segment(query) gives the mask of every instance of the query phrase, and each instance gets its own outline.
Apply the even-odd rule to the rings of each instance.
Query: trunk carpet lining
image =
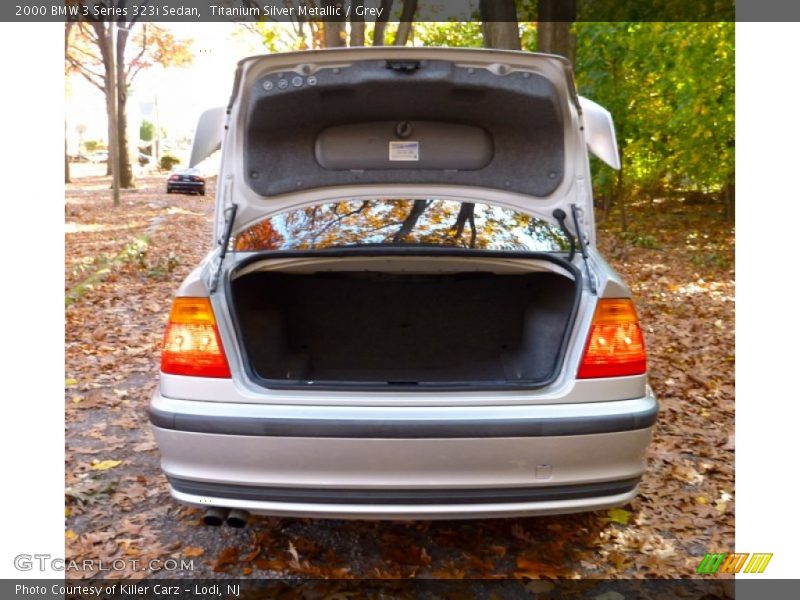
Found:
[[[367,382],[409,384],[417,382],[533,382],[548,379],[555,369],[562,340],[574,301],[574,282],[557,274],[496,275],[489,273],[418,275],[343,272],[305,275],[259,272],[235,280],[232,285],[238,324],[252,371],[262,379],[289,381]]]

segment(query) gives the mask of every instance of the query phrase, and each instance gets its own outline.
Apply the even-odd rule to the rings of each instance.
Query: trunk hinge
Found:
[[[222,270],[224,259],[227,253],[238,206],[237,204],[231,204],[224,212],[225,217],[224,228],[222,237],[217,241],[220,249],[219,255],[214,264],[211,277],[209,281],[209,293],[215,292],[217,287],[219,278]]]
[[[576,204],[571,204],[571,210],[578,243],[585,267],[588,281],[591,292],[595,295],[597,295],[597,288],[594,276],[589,261],[587,247],[587,241],[583,233],[581,226],[581,221],[579,213],[579,209]]]

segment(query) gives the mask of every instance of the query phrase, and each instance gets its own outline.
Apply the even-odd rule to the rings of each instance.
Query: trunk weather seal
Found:
[[[169,477],[170,486],[178,492],[198,496],[267,502],[315,504],[392,505],[449,505],[492,504],[573,500],[619,495],[633,491],[639,483],[640,477],[611,481],[565,485],[550,485],[502,488],[375,489],[327,488],[304,488],[246,485],[198,481]]]
[[[407,391],[412,392],[449,391],[470,391],[535,390],[543,388],[553,383],[562,371],[568,339],[573,330],[582,296],[584,278],[580,269],[574,264],[555,254],[538,252],[469,250],[443,247],[422,247],[401,248],[381,246],[373,248],[358,247],[346,248],[334,248],[310,251],[306,250],[271,251],[251,255],[226,269],[223,280],[227,307],[235,339],[242,361],[242,366],[248,379],[262,388],[279,390],[360,391]],[[541,380],[512,382],[507,381],[465,382],[421,382],[415,385],[401,385],[371,382],[349,382],[282,380],[263,378],[253,368],[250,362],[236,311],[231,281],[232,276],[238,271],[253,263],[265,260],[288,258],[368,256],[471,256],[485,258],[504,258],[538,260],[550,262],[567,270],[575,280],[575,292],[571,309],[557,352],[555,365],[550,376]]]

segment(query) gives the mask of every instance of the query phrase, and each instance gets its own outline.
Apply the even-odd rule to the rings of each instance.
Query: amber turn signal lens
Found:
[[[220,339],[212,307],[208,298],[179,297],[174,300],[165,334],[162,350],[161,371],[168,374],[185,375],[203,377],[230,378],[230,372]]]
[[[600,299],[596,308],[581,364],[577,375],[579,379],[627,376],[646,373],[646,355],[644,341],[633,302],[629,299]]]

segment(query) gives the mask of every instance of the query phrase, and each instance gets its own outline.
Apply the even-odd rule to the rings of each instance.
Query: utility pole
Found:
[[[111,77],[107,79],[111,92],[110,97],[111,109],[109,112],[109,117],[111,121],[109,147],[110,152],[108,158],[111,162],[113,207],[120,207],[120,185],[119,142],[117,108],[117,103],[116,50],[116,22],[109,22],[109,30],[107,38],[110,68]]]

